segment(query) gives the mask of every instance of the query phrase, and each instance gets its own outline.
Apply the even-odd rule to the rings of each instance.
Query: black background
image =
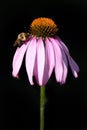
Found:
[[[72,74],[70,68],[67,79],[66,84],[62,86],[56,82],[54,73],[46,86],[46,91],[47,101],[45,109],[45,130],[60,130],[64,129],[75,130],[87,130],[87,86],[86,82],[87,76],[86,77],[87,69],[87,59],[86,54],[87,50],[86,46],[87,42],[86,37],[86,24],[87,11],[86,9],[87,5],[86,1],[80,0],[64,1],[62,0],[58,1],[52,0],[54,1],[41,0],[43,1],[32,1],[3,1],[0,5],[0,124],[1,130],[7,129],[12,130],[39,130],[39,87],[36,83],[34,86],[30,86],[27,77],[25,67],[23,63],[20,73],[20,80],[13,78],[11,74],[12,68],[12,61],[16,48],[13,47],[13,44],[18,34],[29,29],[29,25],[34,18],[41,17],[49,17],[53,19],[57,24],[59,28],[58,34],[68,47],[72,56],[78,64],[80,68],[79,76],[78,79],[75,79]]]

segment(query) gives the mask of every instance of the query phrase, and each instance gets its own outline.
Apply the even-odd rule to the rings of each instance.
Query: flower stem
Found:
[[[46,98],[45,97],[45,86],[41,86],[40,89],[40,130],[44,130],[44,111]]]

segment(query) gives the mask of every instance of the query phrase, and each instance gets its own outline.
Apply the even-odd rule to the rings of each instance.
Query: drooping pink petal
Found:
[[[37,83],[39,84],[38,76],[37,65],[37,52],[36,54],[34,66],[34,75]]]
[[[60,48],[56,42],[55,39],[51,38],[50,38],[52,46],[53,46],[55,57],[55,73],[56,79],[59,83],[60,82],[62,81],[63,71],[63,66],[62,59],[63,61],[62,53]]]
[[[12,74],[14,77],[18,77],[18,73],[20,69],[23,59],[25,53],[28,46],[29,42],[27,44],[23,44],[19,49],[18,47],[14,55],[13,60],[13,64],[12,62],[13,67]]]
[[[46,52],[45,50],[45,58],[46,56],[45,60],[46,58],[45,62],[45,66],[43,80],[43,84],[45,85],[49,79],[52,73],[54,66],[55,62],[54,61],[54,52],[53,47],[51,43],[48,39],[49,38],[46,38],[45,45],[46,49],[45,47]]]
[[[14,67],[16,60],[17,60],[20,48],[18,46],[14,55],[12,63],[12,67]]]
[[[63,42],[60,38],[60,37],[57,36],[55,40],[59,41],[63,48],[68,52],[69,52],[69,49],[68,48]]]
[[[79,68],[75,61],[73,59],[70,55],[68,55],[69,63],[73,74],[76,79],[78,76]]]
[[[26,55],[26,68],[29,80],[31,85],[35,84],[33,82],[33,73],[35,60],[36,52],[36,40],[37,39],[33,38],[30,43],[27,50]]]
[[[44,72],[45,60],[45,51],[44,44],[41,38],[39,38],[37,42],[37,56],[36,54],[37,58],[36,56],[37,60],[37,67],[38,81],[40,86],[44,85],[43,84],[43,76]]]
[[[68,63],[67,58],[62,46],[59,41],[55,39],[56,41],[56,42],[61,49],[61,51],[63,59],[62,58],[63,66],[63,74],[61,83],[64,84],[66,81],[67,76],[68,72]]]
[[[63,70],[62,83],[63,85],[66,81],[67,76],[68,72],[68,62],[65,54],[63,50],[62,49],[63,62]]]
[[[62,41],[59,37],[57,39],[60,43],[63,49],[66,54],[69,61],[70,66],[73,74],[75,77],[78,77],[79,67],[72,57],[70,55],[69,51],[67,47]]]

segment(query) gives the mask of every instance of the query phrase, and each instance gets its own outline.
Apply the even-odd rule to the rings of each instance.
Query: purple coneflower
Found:
[[[12,65],[13,69],[12,74],[14,77],[18,77],[18,74],[21,67],[24,56],[25,54],[25,64],[28,77],[30,84],[32,85],[34,84],[33,80],[33,76],[35,76],[35,78],[40,87],[41,86],[45,85],[48,81],[54,69],[56,80],[62,84],[64,84],[66,80],[68,71],[68,64],[69,64],[73,74],[76,79],[78,76],[79,68],[78,66],[71,56],[67,47],[60,38],[56,35],[58,30],[57,26],[53,20],[49,18],[44,18],[40,17],[42,18],[38,18],[33,21],[30,26],[30,34],[27,40],[19,47],[17,47],[17,49],[14,55],[13,59],[13,63]]]

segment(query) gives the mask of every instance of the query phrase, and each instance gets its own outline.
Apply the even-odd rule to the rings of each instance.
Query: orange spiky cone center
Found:
[[[58,30],[57,26],[53,20],[52,19],[43,17],[44,18],[40,17],[42,18],[38,18],[34,20],[33,20],[30,26],[30,30],[32,35],[34,35],[38,37],[43,37],[43,38],[47,37],[51,37],[55,35],[56,35],[56,34]]]

